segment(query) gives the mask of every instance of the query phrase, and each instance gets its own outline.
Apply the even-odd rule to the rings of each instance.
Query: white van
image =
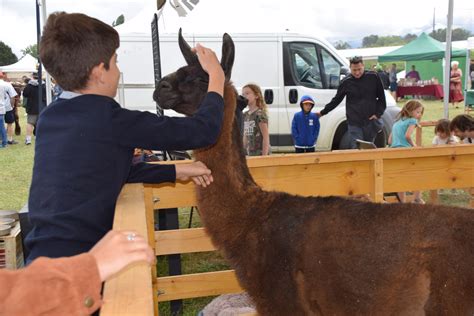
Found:
[[[290,33],[246,34],[230,34],[235,44],[235,61],[232,74],[232,80],[239,91],[246,83],[256,83],[261,87],[268,105],[270,140],[273,152],[293,150],[293,144],[291,134],[291,124],[294,113],[301,110],[298,102],[303,94],[312,95],[316,104],[312,111],[319,111],[335,94],[341,78],[348,70],[348,61],[340,56],[334,47],[323,39]],[[133,109],[156,111],[152,96],[154,85],[153,54],[150,34],[120,34],[121,45],[118,51],[119,66],[122,73],[121,91],[118,98],[123,107]],[[317,150],[325,150],[349,148],[349,139],[345,115],[345,100],[338,107],[321,119],[321,128],[317,143]],[[160,34],[160,48],[162,75],[173,72],[185,63],[178,46],[178,34]],[[383,118],[385,128],[376,141],[379,147],[385,145],[395,117],[399,110],[390,94],[386,92],[387,108]],[[185,38],[191,46],[198,42],[215,50],[219,58],[222,42],[222,34],[184,34]],[[165,115],[173,115],[166,111]]]

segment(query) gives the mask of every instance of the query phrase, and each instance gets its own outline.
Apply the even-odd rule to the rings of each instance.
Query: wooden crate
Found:
[[[0,236],[0,268],[13,269],[18,269],[24,266],[24,259],[22,246],[21,235],[21,231],[19,221],[17,221],[15,225],[11,230],[10,235],[4,236]]]

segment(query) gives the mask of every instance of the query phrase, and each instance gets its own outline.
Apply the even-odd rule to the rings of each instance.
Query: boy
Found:
[[[295,113],[292,123],[292,135],[294,143],[296,153],[315,152],[315,145],[319,134],[320,126],[319,118],[317,114],[310,112],[314,106],[314,100],[309,95],[305,95],[301,98],[300,105],[302,111]]]
[[[116,50],[119,45],[119,34],[110,26],[98,20],[82,14],[69,14],[62,12],[51,14],[46,23],[40,45],[40,55],[45,67],[64,90],[59,99],[50,105],[41,113],[37,127],[34,168],[29,198],[29,215],[33,228],[25,242],[30,251],[28,262],[40,256],[55,257],[72,256],[89,250],[112,226],[116,200],[124,184],[141,182],[148,183],[173,182],[177,179],[186,180],[190,177],[198,184],[209,185],[212,180],[211,171],[201,162],[185,165],[154,165],[143,163],[132,165],[134,148],[143,148],[155,150],[183,150],[209,146],[215,142],[219,134],[223,113],[223,97],[224,73],[213,51],[198,45],[195,50],[202,66],[209,74],[208,93],[200,109],[193,117],[185,118],[159,117],[151,113],[123,109],[114,101],[119,79]]]

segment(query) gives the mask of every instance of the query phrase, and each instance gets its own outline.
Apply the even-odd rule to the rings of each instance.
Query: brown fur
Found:
[[[474,315],[474,214],[472,210],[455,207],[405,204],[379,204],[336,197],[302,197],[280,192],[263,191],[252,179],[246,164],[240,132],[234,118],[236,95],[234,86],[228,81],[225,88],[225,112],[221,135],[215,145],[196,152],[196,159],[205,163],[213,171],[214,181],[210,188],[197,188],[198,205],[204,224],[215,245],[223,252],[235,270],[241,284],[253,298],[260,315]],[[183,75],[200,73],[204,79],[205,74],[197,63],[193,61],[189,47],[180,36],[181,48],[189,65],[164,78],[154,95],[161,105],[190,115],[197,110],[206,93],[206,89],[187,80],[183,82]],[[233,62],[233,43],[228,35],[224,35],[223,67],[229,80]],[[186,92],[193,93],[192,99]]]

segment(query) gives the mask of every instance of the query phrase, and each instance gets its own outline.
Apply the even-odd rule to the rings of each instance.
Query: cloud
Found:
[[[448,6],[447,0],[416,1],[412,0],[397,0],[396,2],[384,0],[368,0],[356,2],[352,0],[336,0],[323,2],[312,0],[241,0],[237,1],[225,0],[201,0],[185,18],[180,19],[168,3],[162,18],[165,31],[176,32],[176,25],[186,25],[187,32],[274,32],[289,31],[325,37],[332,41],[339,40],[349,41],[360,40],[365,36],[373,34],[382,35],[402,35],[424,31],[430,31],[433,18],[433,9],[436,9],[436,21],[438,26],[445,25]],[[0,0],[0,27],[2,33],[1,39],[19,55],[20,50],[36,42],[35,6],[32,0]],[[120,14],[124,14],[126,23],[131,20],[145,7],[153,7],[157,2],[153,0],[83,0],[77,1],[47,0],[48,12],[58,11],[81,12],[95,17],[107,23],[111,24]],[[474,0],[456,0],[454,10],[454,26],[466,28],[474,33]],[[146,33],[149,28],[153,9],[142,23]]]

